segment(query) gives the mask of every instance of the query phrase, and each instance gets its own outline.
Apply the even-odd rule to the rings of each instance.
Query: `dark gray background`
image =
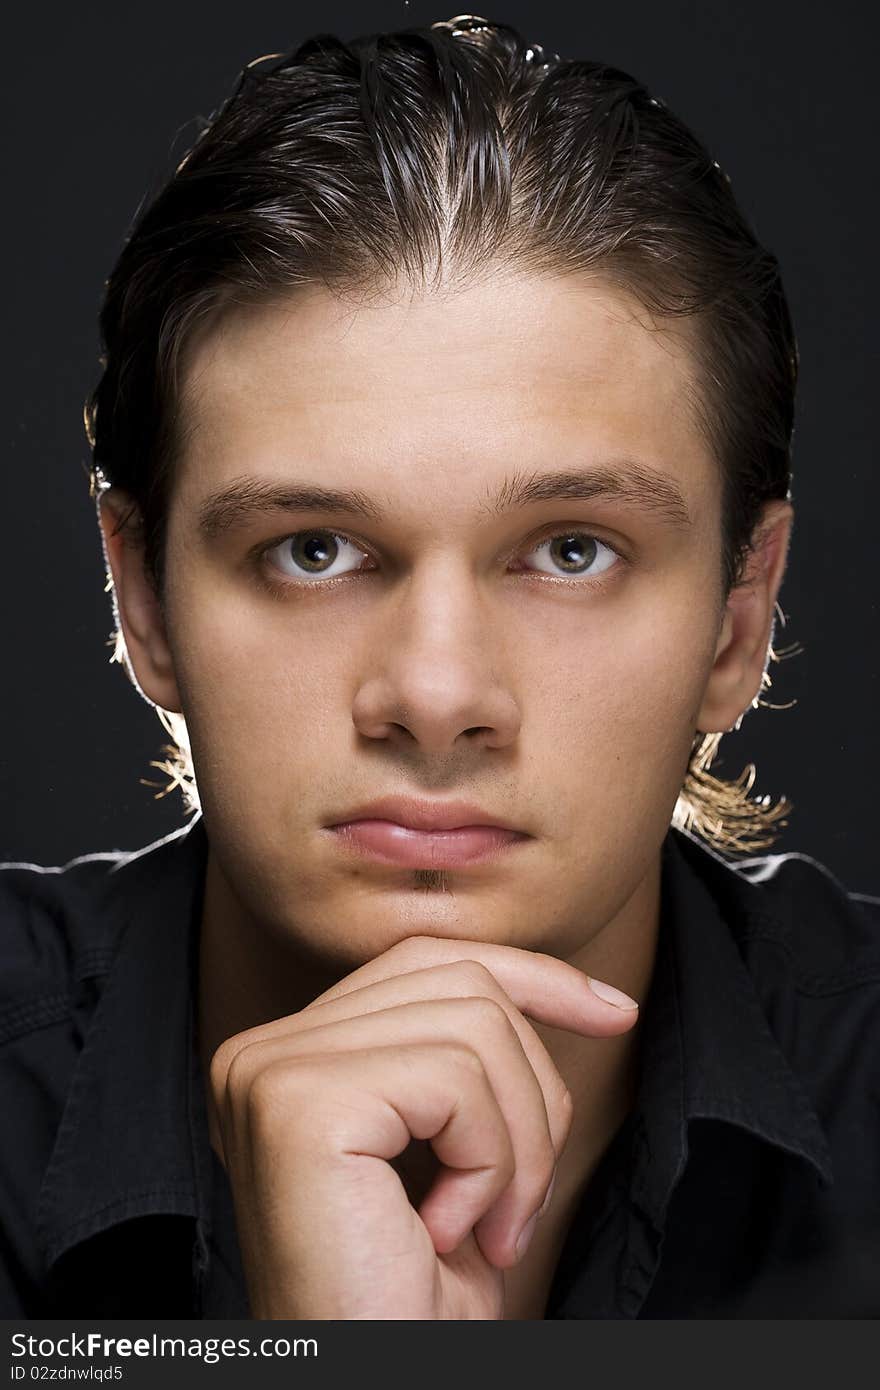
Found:
[[[3,137],[5,306],[1,590],[6,600],[0,776],[0,858],[55,863],[90,850],[138,847],[182,823],[178,794],[157,801],[141,781],[166,738],[154,713],[108,660],[112,622],[92,505],[88,497],[82,405],[99,372],[96,321],[102,286],[140,201],[173,166],[194,134],[193,117],[211,112],[252,57],[285,49],[320,29],[341,35],[435,21],[455,13],[426,3],[246,3],[69,6],[50,14],[36,5],[6,24]],[[781,602],[790,622],[779,640],[800,642],[805,653],[774,669],[773,701],[798,704],[785,712],[756,711],[723,743],[720,770],[731,776],[754,759],[760,792],[788,794],[796,808],[776,847],[816,855],[855,890],[880,892],[875,853],[880,754],[871,714],[878,702],[876,543],[875,388],[868,371],[877,316],[875,224],[868,213],[876,178],[875,79],[866,5],[847,3],[811,10],[793,2],[745,5],[716,0],[583,7],[508,2],[486,12],[564,56],[602,59],[631,71],[678,112],[714,152],[762,240],[780,256],[797,329],[802,362],[795,444],[796,531]]]

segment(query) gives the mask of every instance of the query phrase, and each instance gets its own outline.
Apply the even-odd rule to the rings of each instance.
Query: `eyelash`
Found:
[[[258,581],[261,587],[273,596],[285,598],[293,591],[324,590],[335,587],[361,574],[373,572],[368,570],[355,569],[325,580],[317,579],[314,583],[288,578],[279,578],[267,568],[267,555],[285,542],[304,535],[323,534],[351,544],[364,554],[369,552],[357,540],[345,533],[322,527],[308,527],[282,536],[257,547],[254,553]],[[594,540],[615,555],[617,562],[595,577],[567,578],[563,575],[556,576],[540,571],[518,571],[527,577],[562,585],[568,588],[602,588],[612,581],[620,567],[631,563],[619,547],[578,525],[560,530],[556,529],[539,535],[531,544],[528,554],[546,542],[573,534],[582,535]]]

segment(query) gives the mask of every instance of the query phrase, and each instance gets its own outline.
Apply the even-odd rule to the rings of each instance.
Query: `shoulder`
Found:
[[[97,980],[108,972],[145,881],[156,881],[170,853],[189,827],[134,851],[111,850],[84,854],[58,866],[19,862],[0,862],[0,1043],[34,1026],[45,1026],[46,1010],[41,1001],[53,1000],[60,1014],[62,1001],[79,993],[84,982]]]
[[[176,952],[164,974],[162,944],[186,942],[187,934],[176,930],[189,910],[186,890],[198,883],[207,843],[200,825],[190,838],[191,824],[139,850],[95,852],[55,866],[26,863],[0,863],[0,1113],[16,1120],[4,1127],[0,1144],[0,1228],[5,1236],[0,1251],[0,1306],[42,1309],[43,1250],[39,1236],[43,1185],[53,1154],[71,1155],[106,1104],[113,1117],[126,1095],[113,1071],[117,1056],[123,1078],[142,1038],[136,1009],[157,978],[181,981]],[[67,1114],[73,1116],[66,1131],[62,1127]]]
[[[735,870],[740,886],[740,900],[748,910],[736,919],[737,936],[746,954],[756,958],[761,946],[785,956],[793,988],[806,997],[855,992],[880,997],[880,897],[850,890],[821,862],[805,853],[770,854],[741,861]]]
[[[73,862],[58,867],[16,863],[0,865],[0,1047],[4,1050],[36,1031],[67,1022],[77,981],[87,975],[104,972],[112,955],[112,920],[94,908],[107,867],[99,861],[89,865]]]
[[[1,863],[0,873],[0,1013],[7,1013],[25,1000],[47,993],[64,993],[85,968],[100,965],[102,957],[111,956],[122,925],[118,915],[106,910],[112,872],[124,856],[114,853],[87,855],[55,867],[28,863]]]
[[[692,837],[675,832],[687,859],[713,893],[746,960],[776,959],[780,976],[784,974],[794,989],[806,995],[855,989],[880,990],[880,895],[850,890],[819,860],[800,852],[770,854],[732,861],[725,859]]]
[[[0,1260],[0,1300],[6,1308],[18,1307],[19,1297],[36,1309],[40,1257],[37,1245],[38,1203],[42,1180],[54,1146],[78,1058],[111,967],[125,921],[125,913],[112,910],[109,884],[120,855],[100,853],[57,866],[22,863],[0,863],[0,1111],[17,1119],[5,1128],[0,1149],[0,1221],[5,1237],[5,1252]]]
[[[830,1134],[839,1127],[874,1135],[872,1143],[880,1162],[880,1117],[876,1113],[876,1098],[880,1090],[880,897],[848,890],[825,864],[803,853],[770,854],[730,863],[693,840],[682,848],[714,897],[736,943],[770,1030]]]

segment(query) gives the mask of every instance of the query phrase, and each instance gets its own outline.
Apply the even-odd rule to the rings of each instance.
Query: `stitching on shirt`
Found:
[[[61,1022],[70,1017],[72,1006],[72,996],[68,993],[55,993],[13,1003],[4,1011],[0,1012],[0,1045],[12,1041],[26,1033]],[[115,949],[101,947],[91,949],[85,952],[74,973],[75,982],[80,985],[87,979],[108,974],[115,957]]]
[[[71,1003],[70,997],[67,993],[42,996],[35,1000],[30,1000],[14,1004],[0,1016],[0,1044],[12,1041],[26,1033],[50,1026],[69,1018]]]
[[[5,1011],[0,1012],[0,1044],[12,1041],[26,1033],[61,1022],[70,1016],[72,1008],[72,995],[61,992],[13,1002]],[[93,948],[85,953],[74,974],[75,983],[80,984],[86,979],[108,974],[116,951],[106,948]]]
[[[117,946],[101,946],[86,949],[76,962],[75,975],[78,982],[98,974],[108,974],[116,955]]]
[[[849,971],[829,976],[800,973],[797,957],[790,944],[775,934],[747,929],[739,935],[742,941],[767,943],[778,947],[786,956],[792,968],[793,984],[799,992],[813,996],[828,995],[880,981],[880,958],[853,968]],[[753,971],[748,972],[754,979]]]

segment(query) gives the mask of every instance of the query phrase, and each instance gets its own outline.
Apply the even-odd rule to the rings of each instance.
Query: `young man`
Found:
[[[762,692],[793,517],[788,484],[797,353],[777,265],[740,217],[724,174],[674,116],[623,72],[548,56],[504,26],[462,17],[439,26],[342,44],[325,36],[246,76],[134,228],[106,289],[104,375],[87,408],[100,520],[126,670],[178,739],[176,772],[197,815],[184,830],[136,854],[90,855],[58,871],[8,865],[2,879],[5,969],[3,1092],[2,1273],[4,1314],[363,1319],[872,1316],[880,1311],[876,1026],[880,993],[879,904],[852,899],[819,864],[796,854],[730,864],[716,850],[767,846],[775,810],[707,773],[712,752]]]

